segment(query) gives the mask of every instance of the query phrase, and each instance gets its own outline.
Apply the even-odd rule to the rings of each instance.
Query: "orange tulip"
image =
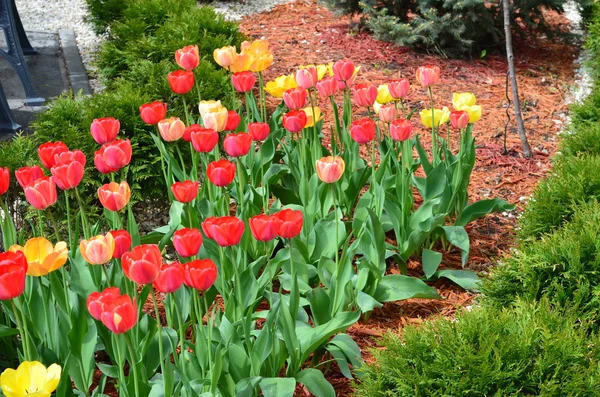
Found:
[[[317,174],[320,180],[326,183],[334,183],[340,179],[344,172],[345,168],[345,164],[344,160],[340,157],[327,156],[317,160],[315,166]]]
[[[227,69],[233,64],[236,58],[237,53],[236,52],[236,48],[233,46],[226,46],[221,48],[215,49],[213,52],[213,57],[216,63],[221,66]]]
[[[111,211],[118,211],[125,207],[130,200],[131,194],[130,187],[126,181],[122,181],[121,183],[112,182],[104,185],[98,189],[98,196],[101,203],[105,208]]]
[[[60,241],[54,247],[50,241],[43,237],[36,237],[28,240],[24,246],[14,245],[9,248],[9,251],[14,252],[20,251],[24,253],[28,263],[27,275],[37,277],[46,275],[51,272],[60,268],[66,263],[68,255],[67,243]]]
[[[105,235],[98,235],[87,240],[82,240],[80,243],[80,252],[83,258],[89,263],[93,265],[101,265],[107,263],[112,259],[115,248],[115,241],[113,236],[110,232]]]
[[[428,87],[436,84],[440,77],[441,71],[438,66],[422,66],[417,69],[416,76],[417,81],[424,87]]]

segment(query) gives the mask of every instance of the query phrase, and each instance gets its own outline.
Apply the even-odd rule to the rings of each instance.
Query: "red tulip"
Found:
[[[440,77],[441,71],[438,66],[422,66],[417,69],[416,74],[416,78],[419,83],[424,87],[428,87],[436,84]]]
[[[346,81],[351,80],[354,75],[355,70],[355,66],[353,62],[349,61],[338,61],[333,64],[332,68],[335,79],[339,81]]]
[[[388,83],[388,88],[391,96],[395,99],[405,98],[408,94],[410,89],[410,84],[407,78],[401,78],[403,79],[393,80]]]
[[[468,126],[470,119],[469,113],[466,111],[459,110],[455,110],[450,113],[450,123],[453,128],[460,129],[464,129]]]
[[[216,186],[223,187],[229,185],[233,180],[235,176],[236,164],[224,159],[216,161],[209,163],[207,170],[207,176],[210,181]]]
[[[184,284],[189,287],[202,291],[208,290],[215,282],[218,274],[216,265],[211,259],[199,259],[184,264]]]
[[[132,238],[127,230],[116,230],[108,232],[112,235],[114,240],[114,244],[115,248],[112,257],[114,259],[120,259],[124,253],[130,251],[132,243]]]
[[[303,130],[307,122],[307,118],[306,113],[302,110],[293,110],[284,114],[282,118],[282,124],[288,131],[293,133],[297,133]]]
[[[392,138],[396,141],[404,141],[409,138],[412,131],[412,125],[410,121],[406,119],[400,118],[395,120],[390,123],[390,134]]]
[[[278,236],[282,222],[276,215],[270,215],[262,214],[249,218],[249,225],[253,236],[256,240],[261,241],[268,241],[272,240]]]
[[[176,292],[180,288],[184,281],[185,273],[184,268],[182,264],[178,262],[174,262],[170,264],[163,263],[156,279],[154,280],[153,285],[158,291],[164,294]]]
[[[275,215],[281,222],[278,235],[281,237],[290,239],[299,235],[302,229],[303,221],[303,215],[301,211],[296,211],[289,209],[284,209],[275,214]]]
[[[126,181],[122,181],[121,183],[112,182],[104,185],[98,189],[98,196],[101,203],[108,210],[116,212],[120,210],[126,206],[130,199],[131,195],[130,187]]]
[[[173,235],[172,239],[173,245],[177,253],[182,257],[191,257],[197,255],[200,250],[202,243],[202,235],[198,229],[192,228],[184,228],[176,231]]]
[[[55,155],[55,165],[50,169],[54,180],[61,190],[67,190],[78,186],[83,178],[84,168],[86,161],[85,156],[81,151],[78,150],[74,151],[69,151],[58,154]]]
[[[4,194],[8,191],[10,184],[10,170],[6,167],[0,167],[0,196]]]
[[[161,136],[165,141],[170,142],[176,141],[180,139],[184,135],[185,131],[185,124],[177,117],[172,117],[167,119],[161,120],[158,124],[158,128]]]
[[[202,128],[191,132],[191,140],[194,150],[201,153],[207,153],[212,151],[218,143],[219,136],[216,130],[207,128]]]
[[[60,141],[58,142],[47,142],[39,146],[38,151],[38,155],[41,161],[43,166],[48,169],[52,168],[55,164],[55,155],[65,152],[69,150],[66,144]]]
[[[187,142],[192,142],[191,135],[194,132],[204,129],[200,124],[192,124],[189,126],[185,127],[184,132],[183,136],[182,134],[182,139]]]
[[[243,234],[245,226],[243,221],[233,216],[225,216],[221,217],[211,217],[206,219],[202,224],[202,229],[207,237],[216,241],[219,246],[225,247],[239,244]]]
[[[57,201],[57,197],[56,184],[53,177],[42,177],[24,187],[25,195],[27,200],[32,206],[38,210],[43,210],[52,205]]]
[[[147,124],[153,125],[157,124],[166,117],[167,109],[167,104],[158,101],[150,103],[141,105],[139,109],[142,120]]]
[[[241,121],[241,117],[240,116],[237,112],[233,110],[229,110],[228,113],[227,118],[227,122],[225,126],[224,131],[235,131]]]
[[[153,282],[157,276],[162,264],[162,257],[161,252],[158,246],[153,244],[148,244],[135,247],[130,251],[123,254],[122,257],[122,267],[125,275],[133,281],[139,284],[148,284]]]
[[[120,289],[116,287],[107,288],[101,292],[94,292],[89,295],[86,302],[87,308],[91,316],[96,320],[101,321],[102,313],[104,309],[104,305],[113,301],[120,296]]]
[[[333,77],[329,77],[322,80],[315,85],[320,96],[326,97],[335,95],[339,89],[339,85],[337,80]]]
[[[138,312],[136,300],[126,295],[121,295],[113,298],[111,301],[104,304],[101,319],[102,323],[111,331],[116,334],[125,333],[136,325],[138,317]]]
[[[175,52],[175,59],[177,64],[182,68],[186,70],[193,70],[199,65],[200,61],[200,57],[199,50],[197,45],[190,45],[184,47],[180,49]]]
[[[245,133],[239,133],[235,134],[228,134],[225,138],[223,142],[223,146],[226,153],[230,156],[234,157],[238,157],[246,155],[249,151],[252,143],[252,135]]]
[[[266,140],[270,132],[270,128],[268,123],[262,122],[253,122],[248,125],[248,132],[252,137],[253,141],[262,141]]]
[[[197,197],[198,191],[199,182],[195,181],[188,180],[181,182],[176,182],[171,185],[171,190],[176,200],[182,203],[188,203],[192,201]]]
[[[32,166],[30,167],[22,167],[15,171],[15,176],[18,182],[23,189],[28,185],[29,185],[38,179],[44,177],[44,172],[41,167],[37,166]]]
[[[112,117],[107,117],[103,118],[94,119],[90,127],[90,132],[93,138],[98,144],[102,144],[113,141],[116,137],[119,131],[120,127],[120,121]]]
[[[374,121],[369,118],[363,118],[352,122],[350,129],[350,133],[353,140],[360,144],[367,143],[373,140],[376,134],[376,125]]]
[[[95,152],[94,163],[99,172],[106,174],[118,171],[130,163],[132,154],[132,149],[130,139],[124,140],[116,140],[112,142],[104,144],[101,149]]]
[[[256,79],[253,73],[249,71],[243,71],[232,74],[231,78],[235,90],[239,92],[250,92],[256,83]]]
[[[297,70],[295,76],[296,83],[303,89],[306,89],[314,87],[318,81],[318,72],[316,66],[310,66],[305,68]]]
[[[27,259],[22,251],[12,252],[8,252],[0,253],[0,301],[12,299],[18,297],[23,293],[25,286],[25,282],[28,265]]]
[[[375,103],[378,93],[377,87],[372,84],[358,84],[352,89],[353,95],[353,99],[356,106],[364,106],[366,107],[371,106]]]
[[[192,71],[184,70],[178,70],[168,74],[168,81],[172,91],[178,94],[185,94],[192,90],[194,86],[194,74]]]
[[[283,93],[283,98],[286,105],[290,110],[295,110],[300,109],[305,107],[307,98],[307,93],[305,89],[298,87],[289,89]]]

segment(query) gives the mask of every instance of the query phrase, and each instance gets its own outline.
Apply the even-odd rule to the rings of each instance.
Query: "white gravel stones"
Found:
[[[292,2],[295,0],[236,0],[231,0],[229,1],[217,1],[211,4],[215,9],[218,12],[225,15],[227,19],[236,21],[240,20],[245,16],[257,13],[265,12],[270,10],[277,5]]]

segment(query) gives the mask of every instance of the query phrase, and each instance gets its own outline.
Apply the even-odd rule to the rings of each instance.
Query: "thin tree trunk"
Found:
[[[526,158],[530,158],[532,154],[526,135],[520,107],[520,105],[516,75],[514,64],[514,58],[512,45],[511,26],[510,5],[509,0],[501,0],[503,4],[504,25],[506,46],[506,51],[508,64],[513,96],[514,109],[520,138],[522,146],[523,156]]]

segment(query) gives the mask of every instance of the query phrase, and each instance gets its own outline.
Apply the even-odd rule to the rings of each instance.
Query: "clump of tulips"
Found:
[[[407,259],[422,254],[426,282],[445,276],[457,281],[460,270],[437,270],[444,252],[456,247],[468,258],[468,237],[463,226],[482,214],[510,208],[500,199],[468,204],[468,183],[475,160],[473,125],[482,115],[473,93],[458,93],[452,98],[453,111],[435,107],[433,91],[442,73],[438,66],[419,67],[415,77],[431,106],[419,112],[422,125],[431,131],[431,155],[421,143],[412,115],[417,110],[409,97],[417,91],[404,76],[379,86],[359,81],[359,68],[350,61],[305,66],[265,83],[263,73],[274,61],[267,41],[259,40],[214,50],[213,59],[231,75],[230,110],[218,99],[202,100],[195,71],[201,60],[197,45],[186,46],[174,54],[179,69],[166,76],[173,93],[181,95],[197,89],[198,104],[184,104],[185,114],[169,114],[168,103],[157,101],[140,105],[139,114],[144,123],[157,126],[153,137],[162,166],[170,221],[142,237],[133,214],[127,168],[134,154],[130,139],[119,139],[120,122],[109,115],[92,121],[89,132],[99,147],[92,160],[96,170],[111,180],[97,187],[97,201],[104,209],[102,220],[92,225],[78,189],[85,172],[86,155],[59,142],[47,142],[38,148],[41,166],[23,167],[14,173],[38,219],[29,239],[16,231],[1,196],[7,191],[11,172],[0,168],[0,205],[5,215],[2,225],[4,252],[0,254],[0,324],[21,335],[11,346],[24,361],[16,370],[7,370],[0,379],[3,395],[49,394],[58,387],[64,391],[73,385],[85,396],[102,394],[108,380],[115,383],[121,397],[215,395],[293,394],[298,382],[319,397],[335,395],[323,374],[333,360],[347,378],[360,364],[360,349],[344,330],[385,302],[411,298],[438,298],[437,292],[423,280],[406,275]],[[64,200],[66,228],[60,229],[48,209],[60,199]],[[330,144],[324,145],[324,109],[331,110]],[[283,100],[269,115],[266,102],[267,94]],[[97,367],[103,373],[96,389],[90,390]],[[402,274],[387,274],[389,262],[397,264]],[[20,372],[35,372],[28,387]],[[424,203],[415,209],[414,188]],[[385,233],[395,234],[395,244],[386,242]],[[360,145],[367,146],[369,158],[361,157]],[[104,351],[102,362],[96,362],[98,349]],[[190,149],[187,162],[180,151]],[[51,365],[47,369],[37,359]],[[421,167],[424,177],[415,173]]]

